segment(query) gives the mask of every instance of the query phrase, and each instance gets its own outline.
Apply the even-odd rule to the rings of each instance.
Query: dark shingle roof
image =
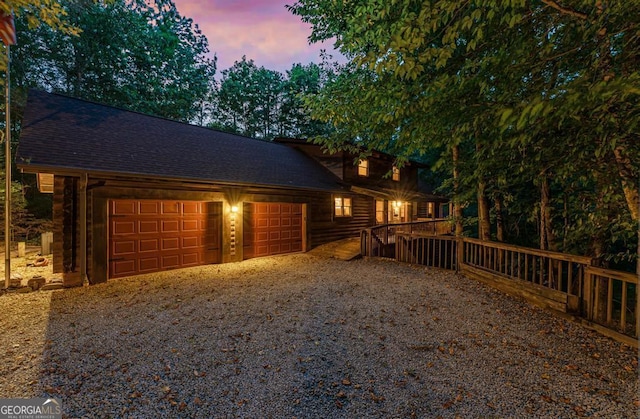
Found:
[[[29,95],[23,121],[16,162],[20,168],[35,170],[92,172],[245,185],[256,185],[332,191],[343,190],[340,180],[308,156],[291,147],[222,132],[98,104],[61,95],[32,90]]]

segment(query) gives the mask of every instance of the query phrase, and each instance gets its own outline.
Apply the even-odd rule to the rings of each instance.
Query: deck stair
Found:
[[[325,244],[312,249],[309,253],[316,256],[341,260],[348,261],[361,257],[360,242],[360,237],[356,238],[350,238],[336,241]]]

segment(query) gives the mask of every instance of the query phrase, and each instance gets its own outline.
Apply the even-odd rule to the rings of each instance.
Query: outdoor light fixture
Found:
[[[393,206],[396,208],[398,208],[402,206],[402,202],[400,201],[393,201]]]
[[[237,213],[238,211],[238,207],[234,205],[235,206],[231,206],[231,212],[233,213]]]

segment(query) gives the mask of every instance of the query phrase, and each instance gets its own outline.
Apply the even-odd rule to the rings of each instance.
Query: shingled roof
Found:
[[[16,159],[19,168],[33,172],[82,172],[202,182],[331,191],[341,191],[345,189],[338,178],[305,154],[288,146],[231,134],[103,105],[62,95],[31,90],[28,97]]]

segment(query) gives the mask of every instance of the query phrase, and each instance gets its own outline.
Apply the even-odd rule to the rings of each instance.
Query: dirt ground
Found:
[[[17,243],[11,252],[11,275],[20,274],[22,278],[22,285],[26,287],[28,280],[36,276],[43,276],[49,283],[52,279],[61,277],[59,274],[53,275],[52,258],[52,254],[44,255],[40,254],[41,250],[41,246],[27,246],[24,257],[18,257]],[[0,283],[4,288],[5,270],[5,256],[4,247],[0,247]],[[49,263],[45,266],[32,266],[43,255]]]

